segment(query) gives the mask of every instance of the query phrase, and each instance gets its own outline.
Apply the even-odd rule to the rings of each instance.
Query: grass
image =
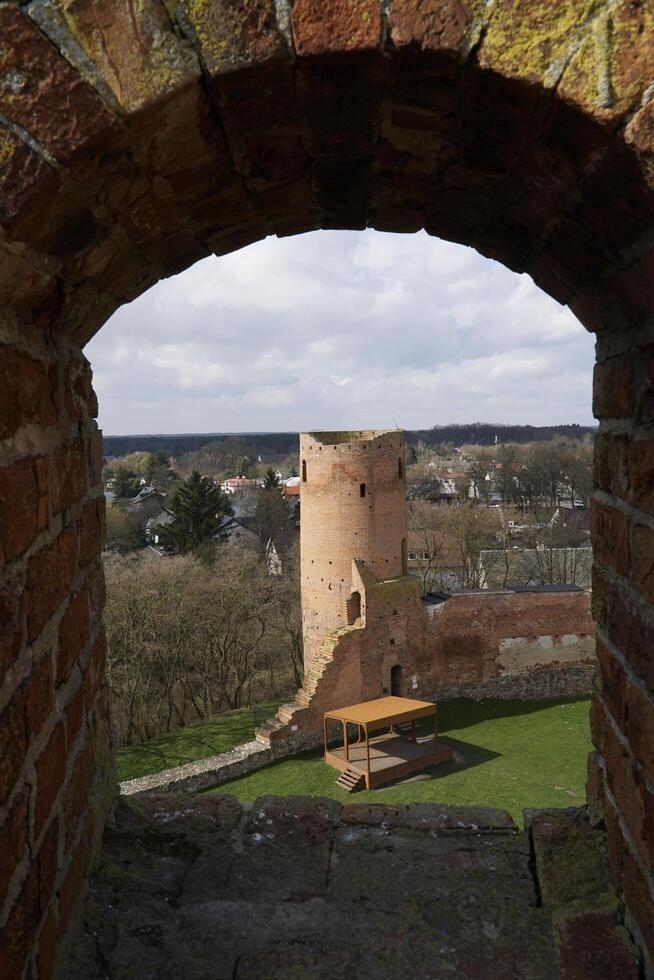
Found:
[[[586,757],[591,748],[589,728],[589,700],[567,700],[528,702],[493,700],[478,702],[461,700],[443,703],[439,709],[440,727],[444,742],[455,750],[455,760],[431,769],[429,773],[373,791],[349,795],[334,784],[339,773],[324,763],[320,752],[310,752],[279,762],[210,791],[233,795],[246,803],[263,794],[287,795],[300,794],[327,796],[341,801],[388,803],[431,802],[466,805],[475,804],[506,809],[521,825],[523,808],[578,805],[585,800]]]
[[[156,773],[163,770],[228,751],[237,746],[253,739],[255,728],[265,720],[275,714],[281,702],[277,701],[264,701],[254,706],[227,712],[213,717],[203,722],[182,728],[146,743],[119,749],[117,755],[118,779],[122,781]]]

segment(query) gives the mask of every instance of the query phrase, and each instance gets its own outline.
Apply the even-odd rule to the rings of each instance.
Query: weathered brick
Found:
[[[102,434],[98,429],[91,434],[89,445],[89,483],[92,488],[100,484],[102,478],[103,458],[103,449]]]
[[[88,589],[85,587],[75,596],[71,600],[65,612],[60,625],[57,658],[56,682],[57,686],[67,681],[89,635],[89,600]]]
[[[94,0],[92,5],[85,3],[68,3],[62,9],[71,31],[97,69],[123,109],[130,112],[141,110],[148,104],[162,99],[173,90],[188,84],[199,75],[199,67],[193,50],[182,42],[173,32],[164,8],[153,0],[148,0],[137,5],[109,0]]]
[[[23,977],[25,966],[33,946],[35,929],[39,921],[39,896],[36,864],[33,864],[18,896],[10,911],[3,933],[3,939],[0,943],[0,977],[11,979]]]
[[[631,490],[631,499],[634,505],[646,513],[654,514],[654,440],[650,439],[631,441],[629,446],[628,465]]]
[[[629,913],[635,922],[642,937],[651,960],[654,961],[654,900],[652,896],[652,883],[646,881],[635,859],[629,853],[625,861],[623,877],[624,896],[627,904]]]
[[[18,864],[24,856],[27,845],[27,828],[29,793],[29,789],[26,784],[17,795],[0,829],[0,909],[3,908],[9,884]]]
[[[38,938],[37,961],[38,980],[51,980],[54,972],[57,941],[57,920],[51,904],[46,911],[41,929]]]
[[[89,138],[111,128],[112,118],[97,94],[68,63],[55,46],[49,43],[22,10],[14,3],[0,6],[0,33],[3,37],[3,47],[0,56],[0,71],[4,77],[15,79],[15,83],[5,85],[0,94],[0,111],[13,122],[22,127],[49,149],[59,160],[66,161]]]
[[[596,641],[596,651],[599,663],[600,673],[601,692],[604,700],[620,728],[624,729],[626,714],[626,696],[627,680],[624,671],[619,662],[607,647],[599,635]]]
[[[640,763],[650,783],[654,786],[654,698],[645,694],[636,684],[629,684],[626,693],[626,703],[628,711],[626,726],[626,733],[635,758]]]
[[[650,315],[654,314],[654,298],[652,294],[651,283],[654,277],[654,250],[636,260],[630,268],[623,270],[611,277],[609,284],[617,295],[621,297],[628,306],[641,314]]]
[[[48,487],[47,461],[44,456],[38,456],[20,460],[12,466],[0,469],[0,560],[11,561],[23,554],[29,547],[39,532],[46,528],[48,519],[47,507]]]
[[[23,597],[17,594],[12,582],[0,588],[0,686],[3,681],[6,673],[13,664],[19,652],[22,641],[22,621],[21,612],[23,605]]]
[[[87,491],[87,476],[86,455],[83,441],[81,438],[63,446],[52,454],[51,461],[51,499],[53,516],[64,510],[68,508],[81,499]]]
[[[67,751],[69,751],[75,741],[80,730],[85,717],[84,708],[85,704],[84,699],[84,687],[81,683],[65,707],[65,719]]]
[[[56,386],[56,373],[54,367],[47,362],[38,360],[10,347],[0,345],[0,438],[11,437],[22,425],[33,425],[45,428],[58,425],[58,416],[55,398]]]
[[[646,622],[639,609],[618,586],[610,585],[607,589],[605,604],[605,614],[602,620],[611,639],[630,663],[638,675],[643,679],[650,689],[654,691],[654,658],[650,655],[654,645],[654,626]]]
[[[635,404],[635,396],[632,355],[627,352],[595,365],[593,381],[593,414],[598,418],[625,418],[633,415]]]
[[[89,795],[94,775],[94,746],[88,738],[76,758],[70,778],[66,786],[63,798],[63,805],[66,847],[69,846],[75,835],[79,823],[88,805]]]
[[[2,751],[0,751],[0,800],[8,799],[23,766],[27,746],[25,720],[25,699],[24,692],[19,690],[14,695],[0,714],[0,732],[2,736]]]
[[[98,413],[98,401],[92,386],[92,372],[89,362],[85,359],[72,359],[67,370],[65,398],[66,396],[66,408],[70,419],[79,425],[97,417]]]
[[[592,977],[614,977],[623,980],[638,980],[640,972],[635,948],[630,944],[627,932],[618,922],[615,912],[583,911],[577,910],[567,916],[562,916],[554,926],[558,941],[561,980],[587,980]]]
[[[39,848],[37,856],[40,907],[43,912],[54,894],[54,888],[58,867],[59,833],[59,819],[55,818],[48,829]]]
[[[46,720],[54,710],[54,692],[52,658],[49,650],[40,661],[33,663],[30,673],[23,683],[21,689],[24,694],[27,729],[30,738],[37,736]]]
[[[627,576],[629,571],[629,521],[623,513],[614,508],[596,501],[591,502],[591,538],[596,559],[614,568],[620,575]]]
[[[654,603],[654,530],[644,525],[635,525],[633,532],[631,575],[631,579],[634,585],[650,603]]]
[[[642,771],[638,768],[630,754],[629,748],[621,743],[610,724],[606,725],[606,768],[608,785],[616,801],[619,811],[633,838],[644,860],[651,868],[654,855],[654,798],[648,791]]]
[[[296,0],[293,6],[292,19],[296,51],[300,57],[350,51],[369,51],[381,46],[381,6],[377,0],[352,0],[345,6],[338,0],[323,0],[319,4],[313,0]]]
[[[71,530],[65,530],[53,542],[42,549],[30,559],[27,572],[26,591],[29,603],[27,623],[28,629],[28,642],[38,636],[46,622],[59,606],[70,590],[75,572],[77,552],[77,535]]]
[[[38,838],[51,812],[53,806],[64,780],[66,761],[65,733],[63,724],[59,722],[54,729],[45,747],[36,761],[35,766],[37,778],[36,797],[34,811],[34,835]]]
[[[589,719],[590,721],[590,729],[592,742],[601,754],[605,755],[606,741],[606,731],[607,721],[603,706],[597,698],[593,697],[591,703]]]
[[[83,833],[75,851],[72,855],[62,884],[59,893],[59,907],[58,936],[60,940],[68,926],[72,914],[79,899],[86,877],[90,859],[90,845],[89,836]]]
[[[79,563],[81,568],[87,567],[90,562],[100,554],[104,540],[104,519],[106,503],[104,496],[87,501],[82,510],[79,521],[80,545],[80,556]]]
[[[622,895],[622,878],[627,851],[627,847],[622,832],[618,814],[611,802],[605,798],[604,814],[607,836],[607,848],[613,883],[616,895]]]

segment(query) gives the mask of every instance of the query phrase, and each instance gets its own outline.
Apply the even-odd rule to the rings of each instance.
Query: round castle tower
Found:
[[[358,559],[380,580],[401,576],[406,572],[407,525],[404,435],[401,430],[305,433],[300,436],[301,506],[301,583],[305,671],[315,657],[327,632],[353,624],[361,614],[361,597],[352,587],[352,561]]]

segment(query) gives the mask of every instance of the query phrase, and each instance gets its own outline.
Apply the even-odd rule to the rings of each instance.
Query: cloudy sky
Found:
[[[162,282],[134,302],[119,309],[87,347],[100,403],[100,423],[106,434],[334,429],[398,426],[411,428],[470,421],[543,424],[571,422],[591,423],[591,379],[594,342],[569,311],[542,293],[527,276],[518,276],[467,248],[420,235],[405,236],[366,232],[319,232],[287,239],[268,239],[222,259],[208,258],[174,278]]]

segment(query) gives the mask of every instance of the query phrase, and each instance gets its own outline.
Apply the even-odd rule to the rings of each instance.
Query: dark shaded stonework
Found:
[[[507,813],[489,809],[418,804],[394,807],[338,804],[330,799],[262,797],[245,809],[232,797],[199,797],[143,797],[132,807],[122,804],[106,833],[99,863],[90,885],[82,937],[75,947],[67,980],[126,980],[130,978],[217,980],[332,980],[349,976],[362,980],[405,980],[407,976],[469,980],[638,980],[638,956],[619,920],[601,829],[593,828],[584,809],[528,813],[529,831],[518,831]]]

